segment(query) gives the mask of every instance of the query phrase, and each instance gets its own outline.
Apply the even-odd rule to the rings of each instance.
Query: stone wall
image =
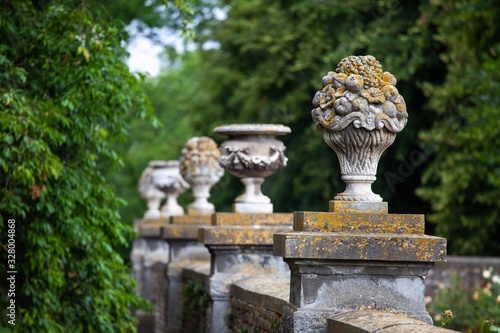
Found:
[[[231,286],[231,313],[229,326],[233,333],[243,333],[247,332],[264,333],[283,333],[282,323],[283,309],[288,303],[289,293],[289,284],[288,280],[274,280],[268,277],[258,277],[238,281]]]
[[[165,276],[165,270],[168,265],[161,263],[156,263],[154,267],[154,272],[155,278],[153,288],[153,295],[154,309],[153,309],[155,328],[154,333],[162,333],[166,332],[164,329],[164,325],[166,317],[166,308],[165,304],[166,300],[166,296],[167,280]]]
[[[232,333],[256,332],[267,333],[283,332],[282,321],[284,307],[288,304],[289,294],[289,280],[275,280],[268,277],[254,277],[235,282],[231,287],[231,303],[230,328]],[[183,268],[183,277],[184,285],[181,303],[183,310],[183,332],[204,332],[204,324],[206,312],[206,295],[204,291],[204,285],[207,278],[210,274],[210,263],[206,261],[192,261]],[[473,287],[482,281],[482,271],[493,266],[493,274],[500,274],[500,257],[477,257],[449,256],[447,262],[437,264],[429,273],[426,279],[426,295],[434,295],[439,284],[446,284],[453,272],[457,272],[466,286]],[[165,264],[157,262],[154,266],[153,300],[154,309],[152,314],[140,313],[142,325],[138,327],[140,332],[153,332],[153,320],[155,333],[161,333],[166,332],[164,299],[167,282],[165,275]],[[388,319],[384,317],[377,325],[384,325],[384,321],[400,319]],[[360,328],[357,332],[371,332]],[[382,318],[381,314],[377,314],[376,318]],[[335,317],[337,321],[344,317]],[[402,326],[397,329],[404,330]],[[339,327],[337,322],[334,327]]]
[[[500,275],[500,257],[483,257],[461,256],[448,256],[446,262],[440,262],[436,263],[434,268],[430,270],[426,278],[426,295],[434,296],[440,284],[446,285],[454,271],[458,274],[465,287],[470,288],[476,287],[483,281],[482,272],[491,267],[493,268],[493,274]]]
[[[209,275],[210,271],[210,263],[206,261],[193,261],[187,265],[183,271],[183,283],[181,300],[180,301],[182,321],[182,327],[180,332],[201,333],[205,332],[206,313],[208,306],[208,297],[205,288],[205,282]]]

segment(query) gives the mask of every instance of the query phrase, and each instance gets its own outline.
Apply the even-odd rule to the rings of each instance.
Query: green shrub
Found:
[[[447,286],[441,285],[435,297],[430,301],[428,310],[433,318],[436,325],[444,325],[448,328],[458,330],[464,332],[485,332],[483,328],[487,326],[496,329],[492,322],[500,322],[500,276],[496,275],[492,275],[492,268],[483,271],[483,281],[480,286],[475,287],[471,289],[465,287],[457,273],[453,273]],[[452,316],[446,316],[447,310],[451,310]],[[497,332],[493,330],[488,332]]]

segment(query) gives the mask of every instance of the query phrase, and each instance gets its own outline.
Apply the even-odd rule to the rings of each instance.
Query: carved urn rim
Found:
[[[152,160],[154,161],[150,161],[148,164],[149,167],[157,168],[166,167],[176,167],[180,166],[180,162],[176,160],[168,160],[170,161],[162,160]]]
[[[284,125],[278,124],[231,124],[229,125],[225,125],[219,126],[214,129],[214,133],[223,134],[231,136],[240,135],[273,135],[271,136],[283,135],[291,133],[290,127]]]

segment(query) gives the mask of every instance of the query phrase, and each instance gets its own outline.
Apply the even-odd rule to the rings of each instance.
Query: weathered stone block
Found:
[[[292,231],[292,227],[280,226],[229,226],[225,227],[219,226],[214,226],[210,227],[204,227],[199,229],[199,241],[208,246],[211,245],[267,245],[272,246],[273,242],[273,235],[278,232],[288,230]]]
[[[209,215],[189,214],[190,215],[176,216],[172,216],[171,219],[171,223],[176,225],[180,224],[184,225],[185,224],[210,224],[212,219],[211,214]]]
[[[332,233],[296,232],[290,233],[275,233],[274,238],[274,255],[281,256],[286,260],[290,258],[323,260],[328,259],[351,260],[373,260],[396,261],[427,262],[446,261],[446,240],[438,237],[419,235],[378,234]]]
[[[136,225],[138,235],[141,237],[161,237],[161,231],[162,227],[168,225],[170,222],[169,218],[157,218],[153,219],[145,219],[140,222]]]
[[[365,213],[369,213],[388,214],[388,202],[381,202],[359,201],[351,201],[329,200],[329,211],[332,212],[354,213],[358,213],[362,212]]]
[[[161,235],[163,239],[170,240],[198,240],[198,232],[199,228],[206,225],[197,225],[193,224],[179,225],[170,224],[162,227]]]
[[[416,214],[391,214],[369,213],[321,212],[316,212],[301,211],[293,213],[293,223],[294,231],[315,232],[323,232],[374,233],[414,234],[423,234],[425,226],[425,219],[424,215]]]
[[[253,226],[258,225],[262,226],[271,225],[271,226],[278,225],[292,225],[293,221],[293,214],[289,213],[254,213],[250,214],[246,213],[216,213],[212,215],[212,225],[224,226],[229,225]]]

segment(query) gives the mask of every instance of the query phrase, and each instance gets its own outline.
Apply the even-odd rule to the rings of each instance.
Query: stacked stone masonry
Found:
[[[165,294],[167,286],[167,281],[165,277],[165,270],[166,266],[165,264],[157,263],[154,267],[154,272],[155,278],[153,290],[154,310],[155,333],[164,333],[163,327],[165,322],[166,317],[165,298]]]

